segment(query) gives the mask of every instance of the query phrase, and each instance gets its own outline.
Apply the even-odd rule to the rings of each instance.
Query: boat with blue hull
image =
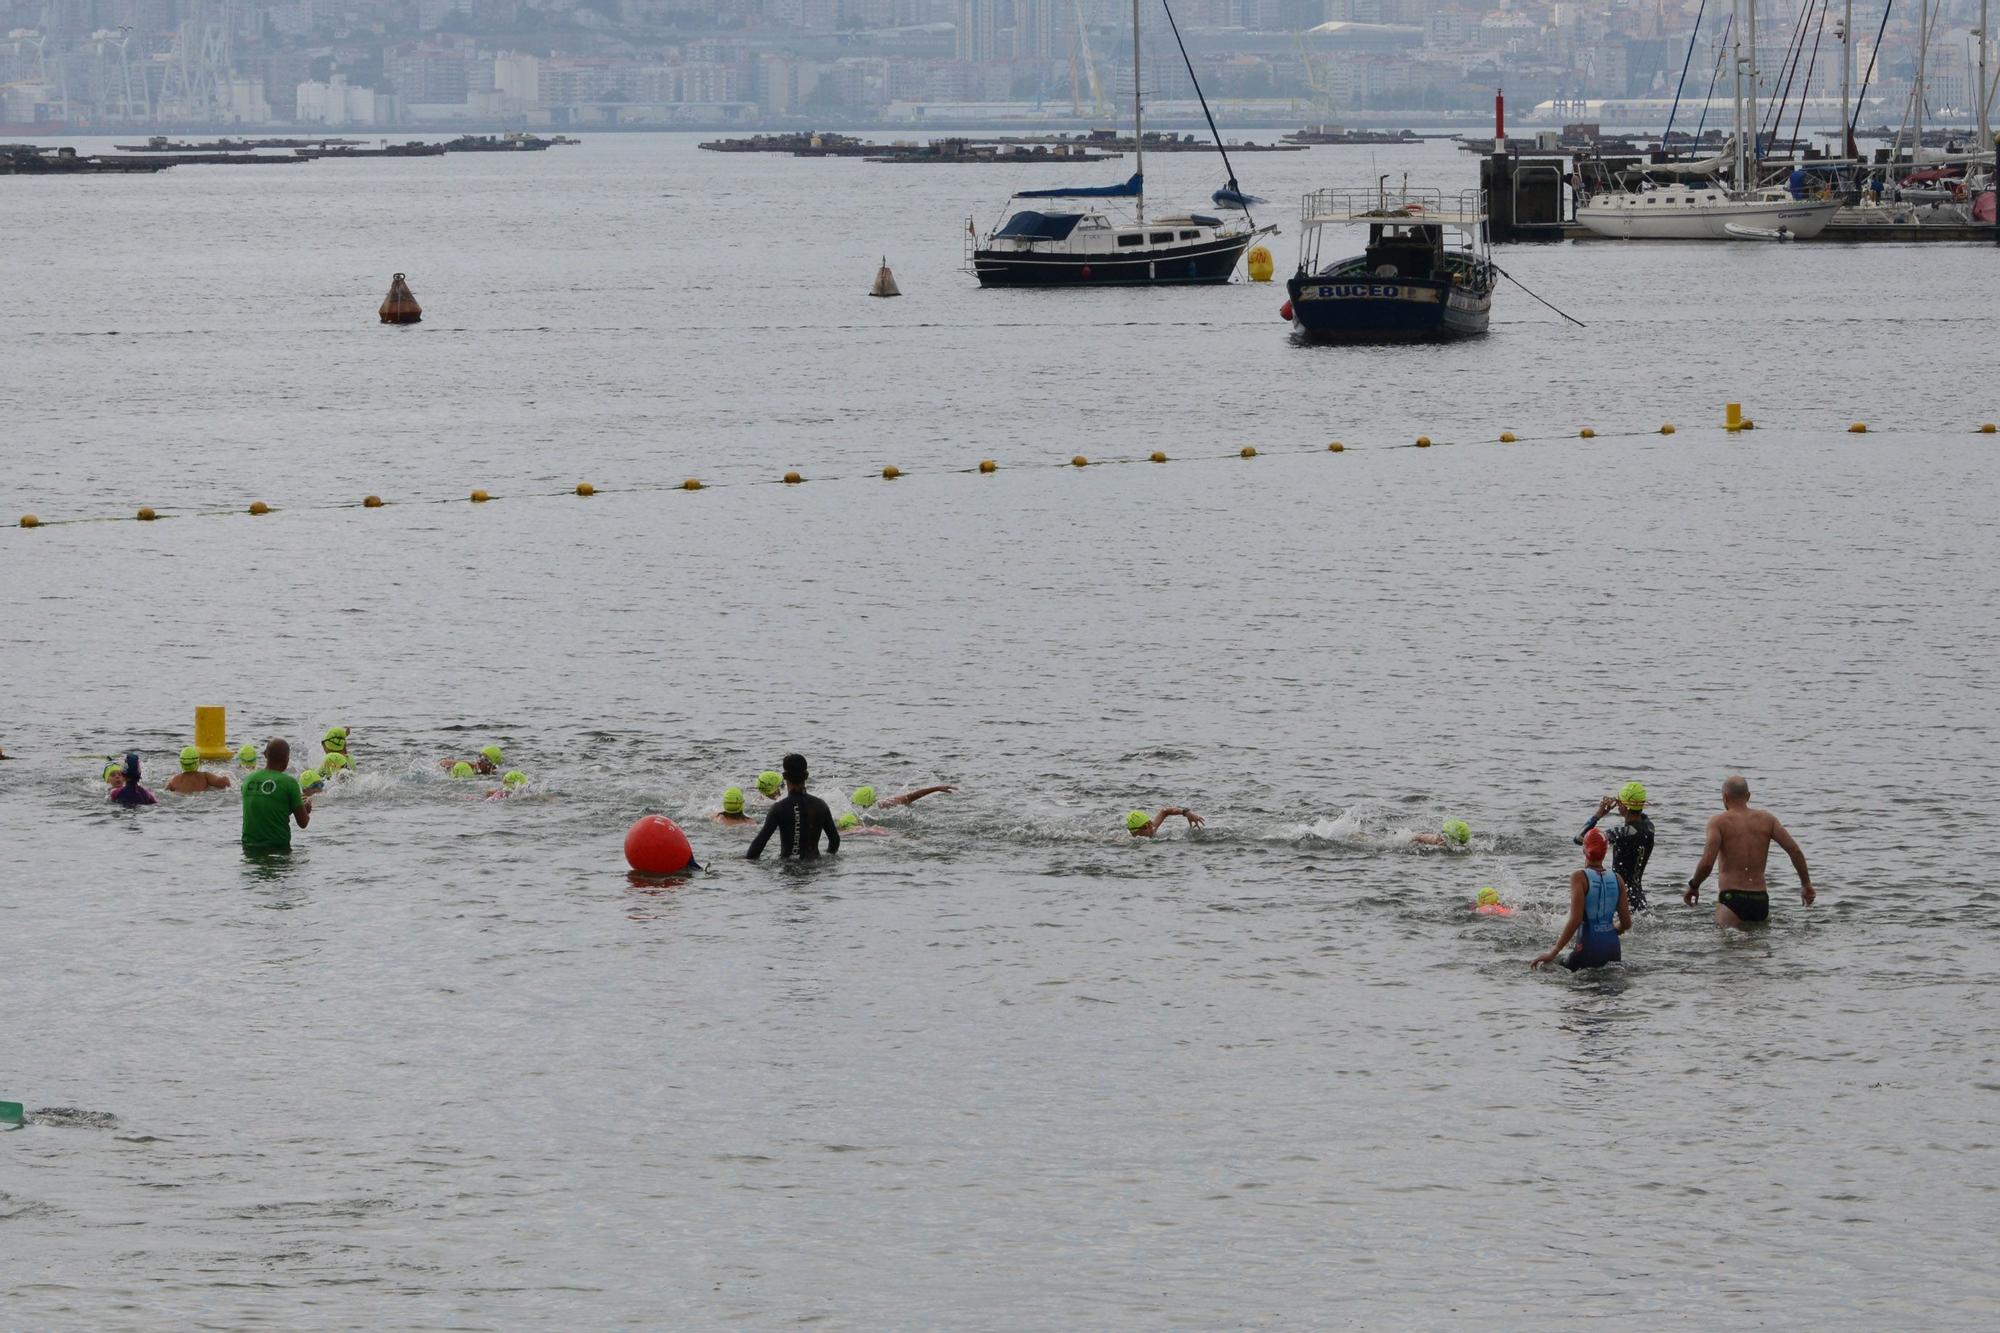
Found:
[[[1437,190],[1405,190],[1393,196],[1379,187],[1375,190],[1320,190],[1304,196],[1299,271],[1287,282],[1289,298],[1283,312],[1301,342],[1354,344],[1449,341],[1486,334],[1497,273],[1490,257],[1484,191],[1470,190],[1449,201]],[[1323,263],[1319,252],[1326,229],[1367,226],[1367,244],[1362,254]]]

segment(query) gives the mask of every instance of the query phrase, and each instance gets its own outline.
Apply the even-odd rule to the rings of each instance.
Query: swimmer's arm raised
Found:
[[[1153,822],[1155,829],[1159,828],[1169,816],[1182,816],[1192,828],[1204,825],[1204,819],[1188,808],[1182,807],[1168,807],[1160,810],[1156,815]]]
[[[1772,822],[1772,838],[1786,853],[1800,880],[1802,903],[1811,906],[1816,897],[1808,867],[1802,851],[1786,829],[1774,818]]]
[[[1694,874],[1688,882],[1683,896],[1685,904],[1692,905],[1698,900],[1700,886],[1710,874],[1721,852],[1721,831],[1720,816],[1713,816],[1707,825],[1704,851]]]
[[[924,787],[882,800],[879,804],[884,807],[903,806],[909,805],[929,795],[955,792],[955,786],[948,784]]]
[[[1608,796],[1602,799],[1596,811],[1581,831],[1573,839],[1574,844],[1581,845],[1585,837],[1592,829],[1596,828],[1600,820],[1607,815],[1616,803],[1616,798]]]

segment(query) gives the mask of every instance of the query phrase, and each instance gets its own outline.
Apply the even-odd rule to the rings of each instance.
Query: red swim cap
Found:
[[[1587,858],[1593,861],[1602,859],[1608,848],[1608,842],[1604,834],[1596,828],[1592,828],[1585,834],[1582,845]]]

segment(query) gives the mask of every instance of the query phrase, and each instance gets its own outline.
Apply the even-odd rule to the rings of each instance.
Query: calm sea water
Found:
[[[1387,351],[1292,347],[1272,287],[1082,294],[983,293],[960,271],[963,227],[1061,168],[897,167],[699,154],[692,138],[629,136],[541,154],[6,183],[0,513],[54,524],[0,531],[5,964],[0,1093],[35,1113],[0,1141],[0,1294],[20,1327],[1511,1327],[1635,1319],[1648,1326],[1989,1327],[1995,1313],[1996,1043],[1996,514],[1991,249],[1576,245],[1502,250],[1501,263],[1588,328],[1503,289],[1491,338],[1467,347]],[[227,704],[233,741],[349,725],[362,776],[325,797],[289,864],[243,860],[231,795],[107,811],[90,756],[140,748],[159,785],[199,703]],[[1529,972],[1559,928],[1574,834],[1597,797],[1635,776],[1653,790],[1656,902],[1602,975]],[[958,783],[808,870],[735,860],[748,834],[704,822],[720,795],[799,747],[823,792]],[[1723,776],[1740,770],[1801,839],[1822,895],[1809,911],[1777,865],[1771,928],[1733,939],[1675,901]],[[1297,194],[1316,185],[1473,184],[1471,156],[1440,145],[1244,158],[1290,266]],[[648,808],[682,819],[713,871],[671,888],[627,879],[621,831]],[[492,740],[531,777],[526,796],[489,802],[435,766]],[[1161,202],[1198,203],[1219,180],[1204,157],[1148,162]],[[1148,844],[1119,832],[1128,808],[1191,804],[1209,825]],[[425,323],[383,329],[373,313],[393,271],[409,273]],[[1456,815],[1476,830],[1465,854],[1412,851],[1406,838]],[[1488,883],[1522,908],[1504,921],[1466,911]],[[1733,399],[1759,423],[1739,438],[1713,429]],[[863,295],[885,255],[907,295]]]

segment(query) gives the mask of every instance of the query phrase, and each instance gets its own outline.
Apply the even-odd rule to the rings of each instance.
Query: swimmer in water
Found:
[[[352,776],[354,772],[352,761],[345,752],[336,751],[324,755],[321,768],[329,781],[339,776]]]
[[[1593,829],[1586,833],[1582,844],[1587,866],[1571,874],[1571,904],[1567,919],[1556,945],[1530,962],[1533,969],[1554,961],[1574,935],[1578,945],[1562,963],[1570,971],[1595,968],[1621,960],[1620,936],[1631,927],[1631,907],[1626,885],[1618,875],[1602,865],[1609,844],[1603,832]]]
[[[479,752],[477,757],[471,760],[455,760],[447,758],[439,761],[439,765],[455,776],[460,776],[456,771],[459,765],[466,765],[476,774],[489,775],[499,772],[503,757],[503,750],[497,745],[488,745]]]
[[[239,765],[246,769],[255,769],[258,765],[258,756],[256,748],[253,744],[246,744],[237,751],[236,758]]]
[[[1474,914],[1498,916],[1513,915],[1514,909],[1501,903],[1499,891],[1495,888],[1489,886],[1480,888],[1477,892],[1473,909]]]
[[[1802,850],[1772,813],[1749,807],[1750,789],[1746,779],[1739,775],[1727,778],[1722,786],[1723,811],[1708,820],[1704,853],[1684,893],[1684,902],[1691,906],[1698,902],[1700,886],[1720,861],[1717,873],[1719,891],[1715,919],[1719,926],[1738,929],[1768,920],[1769,904],[1765,873],[1769,847],[1774,841],[1786,852],[1799,878],[1801,902],[1810,907],[1817,897]]]
[[[796,753],[785,755],[782,766],[788,794],[770,808],[763,826],[750,844],[746,854],[747,859],[759,859],[773,833],[779,834],[782,858],[818,859],[820,838],[826,838],[828,855],[837,854],[841,839],[840,831],[826,802],[807,793],[808,767],[803,756]]]
[[[178,756],[181,771],[173,776],[165,785],[169,792],[183,795],[203,793],[211,790],[228,788],[231,784],[230,780],[225,774],[204,772],[200,768],[200,753],[194,746],[183,747]]]
[[[1149,818],[1142,810],[1133,810],[1125,817],[1125,826],[1132,837],[1152,838],[1158,835],[1167,818],[1178,816],[1184,818],[1191,828],[1201,827],[1206,821],[1190,809],[1183,807],[1165,807]]]
[[[744,824],[756,822],[752,817],[744,813],[744,805],[745,799],[743,791],[737,787],[730,787],[725,790],[722,797],[722,810],[710,817],[713,822],[729,824]]]
[[[351,766],[352,762],[348,747],[349,733],[345,726],[334,726],[325,732],[322,739],[322,746],[325,757],[321,767],[330,776],[335,769]],[[335,756],[339,756],[339,764],[332,762]]]
[[[756,783],[759,794],[767,801],[775,801],[779,796],[783,787],[783,781],[780,772],[773,770],[765,770],[759,774]]]
[[[900,807],[911,805],[929,795],[956,792],[956,785],[944,784],[923,787],[907,792],[878,800],[875,790],[871,785],[856,789],[851,798],[853,805],[859,809]]]
[[[1636,780],[1625,782],[1617,795],[1604,797],[1595,813],[1574,840],[1579,846],[1598,822],[1616,809],[1623,821],[1605,833],[1611,848],[1611,866],[1628,887],[1633,910],[1646,910],[1647,902],[1642,883],[1643,875],[1654,846],[1654,828],[1644,809],[1647,799],[1646,788]]]
[[[1465,821],[1457,819],[1446,819],[1438,833],[1418,833],[1409,838],[1411,845],[1444,847],[1463,850],[1469,842],[1471,831]]]
[[[120,783],[109,792],[108,800],[127,808],[157,804],[157,799],[152,793],[140,784],[140,762],[137,752],[127,752],[120,774]]]

